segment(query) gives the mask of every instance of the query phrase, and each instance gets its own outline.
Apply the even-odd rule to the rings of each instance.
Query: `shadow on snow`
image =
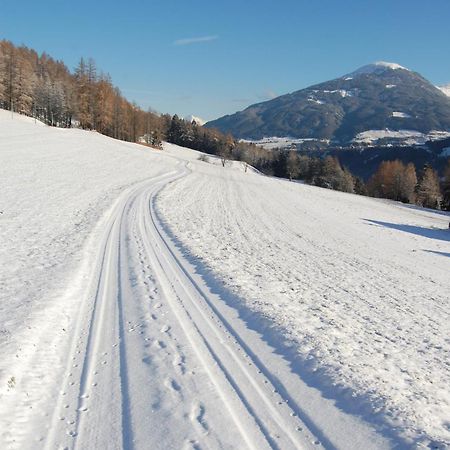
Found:
[[[450,257],[450,253],[437,251],[431,250],[423,250],[424,252],[431,253],[446,257]]]
[[[238,312],[240,319],[244,321],[248,329],[256,331],[268,345],[289,364],[291,371],[299,376],[308,386],[319,390],[324,398],[332,399],[342,411],[360,417],[367,423],[372,424],[379,433],[390,441],[391,447],[397,450],[411,449],[411,441],[404,440],[399,434],[397,430],[387,423],[386,418],[380,413],[375,412],[374,409],[383,410],[382,405],[374,405],[370,396],[356,396],[354,391],[347,387],[337,385],[328,373],[326,367],[317,367],[317,362],[302,358],[297,346],[287,344],[288,340],[283,334],[283,330],[268,319],[246,306],[243,299],[225,287],[222,281],[216,278],[212,272],[201,259],[191,254],[176,237],[165,220],[161,216],[155,204],[155,211],[159,222],[167,235],[174,245],[205,283],[211,293],[218,296],[224,303]],[[248,346],[240,338],[229,325],[227,320],[214,306],[210,305],[219,316],[232,334],[260,368],[262,372],[271,382],[281,395],[289,400],[289,404],[308,427],[322,442],[326,448],[333,449],[333,445],[310,418],[302,410],[301,405],[294,400],[275,373],[271,373]]]
[[[430,228],[411,225],[403,224],[398,224],[368,219],[362,219],[371,225],[375,225],[382,226],[388,228],[393,229],[412,234],[424,237],[431,239],[445,241],[450,242],[450,230],[448,229]]]

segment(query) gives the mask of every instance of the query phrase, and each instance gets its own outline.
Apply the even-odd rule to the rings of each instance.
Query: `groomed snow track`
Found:
[[[116,204],[109,218],[101,244],[97,266],[93,272],[86,311],[80,311],[72,348],[67,360],[67,371],[45,444],[45,449],[66,448],[86,449],[91,448],[180,448],[184,445],[201,448],[204,440],[214,447],[262,449],[321,448],[318,437],[312,434],[272,383],[266,367],[261,367],[241,343],[241,338],[210,302],[206,286],[199,286],[175,254],[158,220],[154,205],[155,196],[164,185],[186,175],[189,170],[184,166],[177,171],[152,179],[126,192]],[[149,401],[161,389],[179,396],[198,396],[197,403],[192,403],[190,414],[181,414],[191,429],[186,436],[179,436],[179,431],[170,427],[171,435],[141,424],[151,408]],[[154,355],[170,345],[172,364],[169,374],[165,367],[155,367],[155,371],[164,373],[164,377],[145,380],[146,358],[139,358],[143,343],[149,349],[147,359],[155,366],[168,364]],[[207,382],[198,392],[183,392],[184,378],[195,376],[192,368],[197,366]],[[166,413],[174,413],[173,406],[163,406],[161,400],[158,405],[153,404],[152,413]],[[207,405],[211,387],[216,392],[215,411],[212,415]],[[188,347],[198,360],[188,365],[182,347]],[[222,429],[224,424],[233,425],[229,433],[211,433],[211,428]],[[147,336],[147,329],[158,330],[161,337],[155,340]],[[136,298],[136,288],[144,294],[144,298]],[[164,381],[164,386],[151,386]]]

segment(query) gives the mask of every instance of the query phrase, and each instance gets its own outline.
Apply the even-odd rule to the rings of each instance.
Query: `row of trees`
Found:
[[[355,187],[357,188],[361,181],[352,175],[347,169],[342,167],[339,161],[336,157],[328,156],[324,159],[318,158],[314,158],[299,155],[296,151],[289,151],[280,159],[284,161],[285,171],[289,179],[298,178],[314,185],[344,192],[355,192]]]
[[[400,160],[382,162],[376,172],[369,181],[367,186],[369,194],[375,197],[387,198],[408,203],[413,203],[430,208],[444,208],[446,209],[450,207],[449,189],[450,181],[450,161],[446,170],[442,183],[437,173],[431,166],[427,165],[421,170],[418,177],[414,164],[410,163],[405,165]]]
[[[0,44],[0,107],[36,118],[52,126],[67,127],[78,126],[84,129],[91,129],[115,138],[136,142],[139,136],[161,134],[165,121],[151,111],[144,111],[135,104],[125,99],[118,88],[113,85],[108,75],[98,71],[94,60],[82,58],[72,74],[62,61],[56,61],[45,53],[39,55],[33,50],[26,47],[16,47],[11,42],[3,40]]]

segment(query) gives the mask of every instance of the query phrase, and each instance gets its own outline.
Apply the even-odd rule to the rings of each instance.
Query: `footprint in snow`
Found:
[[[183,376],[185,372],[185,357],[182,355],[178,353],[176,353],[173,359],[172,365],[177,368]]]
[[[165,325],[161,328],[161,332],[166,333],[170,330],[170,326],[169,325]]]
[[[203,429],[205,432],[209,431],[209,427],[205,419],[205,415],[206,411],[205,408],[202,403],[198,402],[196,402],[193,406],[191,412],[191,416],[190,414],[191,421],[198,423]]]
[[[183,449],[184,450],[201,450],[201,447],[199,446],[197,441],[189,440],[184,444]]]
[[[165,382],[165,386],[175,392],[179,393],[181,390],[181,386],[173,379],[166,379]]]

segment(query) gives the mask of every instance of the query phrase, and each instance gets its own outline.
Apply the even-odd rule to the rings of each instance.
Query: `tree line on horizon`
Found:
[[[442,181],[430,166],[425,166],[418,175],[412,163],[405,165],[399,161],[383,161],[376,172],[367,183],[352,174],[334,157],[319,158],[302,155],[292,150],[273,149],[268,150],[251,143],[239,141],[214,129],[208,129],[182,119],[176,115],[158,114],[150,110],[145,111],[135,103],[128,101],[112,83],[110,76],[98,70],[94,60],[81,58],[73,74],[62,61],[55,60],[45,53],[40,54],[24,46],[18,47],[6,40],[0,40],[0,107],[33,117],[51,126],[64,127],[77,127],[88,130],[94,130],[111,137],[127,141],[144,143],[159,148],[163,140],[220,157],[224,166],[229,159],[237,160],[254,167],[265,174],[294,180],[299,178],[310,184],[331,189],[418,204],[424,207],[450,209],[450,159]]]
[[[286,151],[279,149],[269,151],[274,154],[269,174],[294,180],[302,180],[311,185],[351,193],[378,198],[384,198],[407,203],[414,204],[428,208],[450,210],[450,158],[441,180],[436,170],[427,164],[418,172],[412,162],[405,164],[399,160],[387,161],[382,161],[375,172],[366,182],[361,178],[352,174],[349,170],[341,165],[339,159],[334,156],[327,156],[323,158],[303,155],[295,150]]]

